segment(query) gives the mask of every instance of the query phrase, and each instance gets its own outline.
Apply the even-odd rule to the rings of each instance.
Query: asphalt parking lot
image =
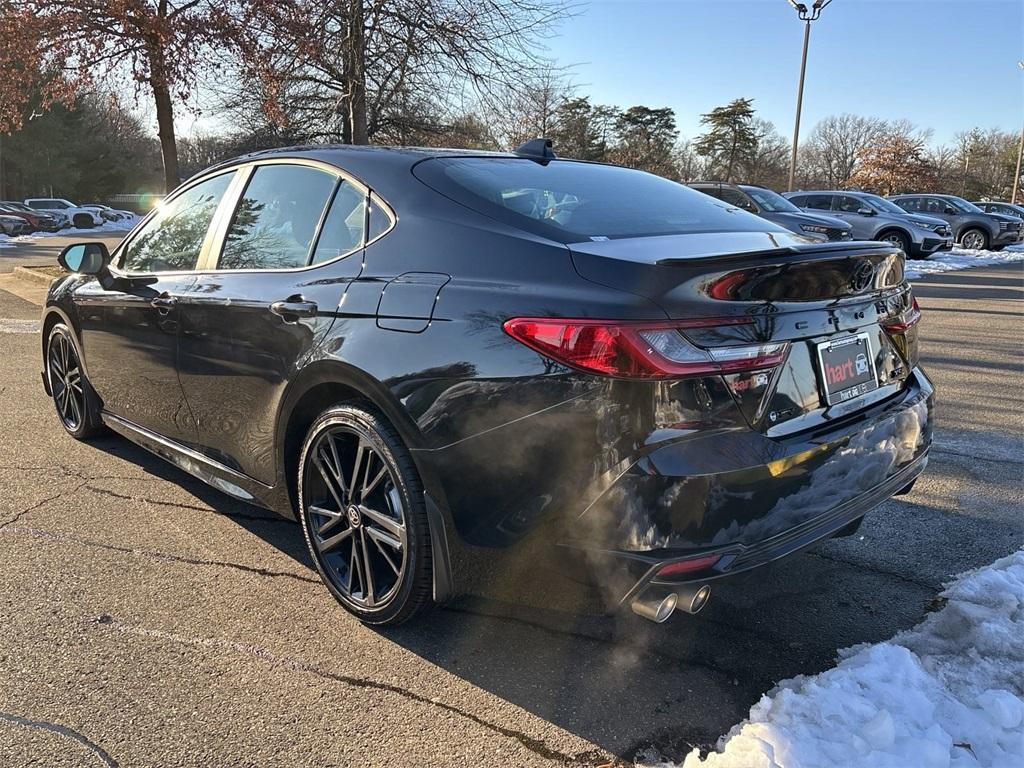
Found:
[[[829,667],[839,647],[883,639],[920,621],[947,577],[1010,553],[1024,541],[1022,336],[1024,313],[1024,267],[1017,265],[948,273],[919,282],[914,289],[924,309],[923,360],[939,391],[938,432],[930,466],[912,493],[873,511],[856,537],[831,541],[747,580],[717,588],[708,608],[696,617],[677,614],[660,627],[631,616],[576,616],[466,598],[413,625],[385,631],[365,628],[338,608],[316,579],[297,525],[224,496],[115,436],[82,445],[65,436],[39,383],[38,291],[13,290],[12,277],[0,284],[0,688],[0,766],[598,765],[629,760],[651,748],[679,758],[693,745],[712,745],[775,681]],[[55,243],[0,250],[0,273],[25,260],[53,262]]]

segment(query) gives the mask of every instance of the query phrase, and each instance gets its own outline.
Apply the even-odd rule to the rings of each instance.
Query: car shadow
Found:
[[[476,597],[462,597],[406,626],[378,630],[382,636],[479,688],[629,761],[652,747],[667,758],[680,759],[695,746],[708,748],[780,680],[825,669],[835,663],[836,650],[856,643],[880,641],[918,622],[938,587],[853,562],[828,542],[776,565],[716,586],[708,607],[695,617],[679,612],[659,626],[624,611],[596,615],[582,602],[579,610],[553,610],[527,604],[538,600],[506,601]],[[182,487],[207,505],[306,568],[313,568],[298,525],[260,508],[229,498],[123,438],[111,434],[92,443],[96,448],[133,463],[146,472]],[[563,595],[575,587],[558,574],[540,573],[548,589]]]

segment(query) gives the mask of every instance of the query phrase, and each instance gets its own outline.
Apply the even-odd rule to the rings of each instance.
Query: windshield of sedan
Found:
[[[543,164],[527,159],[496,157],[459,157],[427,159],[414,167],[413,174],[430,187],[461,204],[516,227],[562,243],[703,232],[748,231],[785,231],[769,222],[685,186],[655,175],[615,166],[558,160]]]
[[[763,211],[772,212],[778,212],[801,213],[801,210],[790,201],[774,191],[765,188],[742,185],[739,187],[753,199]]]
[[[883,212],[901,215],[901,217],[908,212],[891,201],[879,196],[871,194],[864,194],[861,199],[865,201],[878,210]]]

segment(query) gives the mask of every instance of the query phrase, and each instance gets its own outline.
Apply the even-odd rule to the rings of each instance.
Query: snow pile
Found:
[[[31,243],[41,238],[74,236],[82,234],[113,233],[125,233],[131,230],[143,218],[136,215],[131,218],[118,221],[108,221],[101,225],[89,228],[80,229],[73,227],[62,229],[56,232],[48,232],[38,231],[31,234],[12,237],[0,235],[0,248],[6,243]]]
[[[907,260],[905,272],[907,279],[913,280],[928,275],[976,267],[1024,261],[1024,245],[1017,244],[1000,251],[977,250],[956,248],[933,254],[926,260]]]
[[[732,729],[704,761],[696,749],[683,761],[682,768],[822,768],[834,766],[871,766],[875,768],[1007,768],[1024,766],[1024,549],[990,566],[965,574],[941,595],[949,602],[916,627],[880,644],[856,646],[841,652],[839,666],[815,676],[800,676],[782,683],[751,708],[749,719]]]

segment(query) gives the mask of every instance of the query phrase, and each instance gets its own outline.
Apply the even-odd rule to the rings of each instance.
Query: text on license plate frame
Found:
[[[822,341],[816,345],[820,376],[826,401],[829,406],[847,402],[877,389],[879,385],[870,335],[865,332]],[[866,355],[870,377],[854,384],[844,386],[841,382],[830,385],[827,365],[832,361],[826,361],[826,353],[849,346],[861,347],[862,344]]]

